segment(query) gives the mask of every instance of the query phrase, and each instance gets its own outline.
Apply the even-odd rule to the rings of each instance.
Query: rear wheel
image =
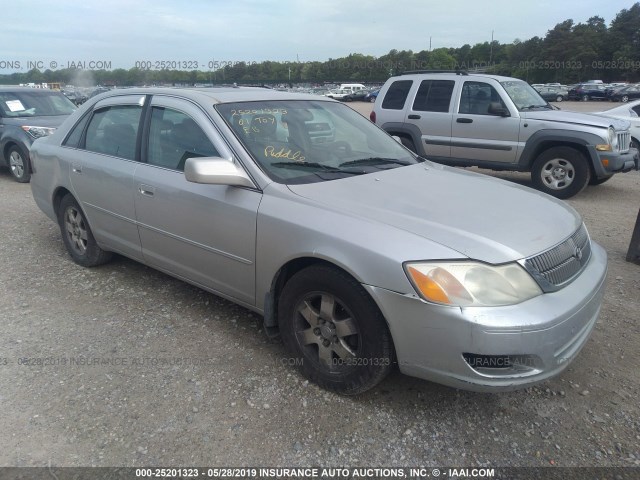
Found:
[[[565,199],[574,196],[586,187],[590,179],[590,170],[586,159],[582,153],[570,147],[559,146],[551,148],[541,153],[534,162],[531,173],[533,183],[536,188],[557,198]]]
[[[583,95],[582,97],[582,101],[589,101],[590,99],[591,98],[587,95]]]
[[[629,97],[627,95],[623,95],[621,98],[621,100],[624,104],[625,103],[629,101]]]
[[[7,153],[7,157],[10,171],[15,180],[21,183],[29,183],[31,175],[30,170],[30,166],[28,156],[21,147],[15,145],[10,147]]]
[[[392,367],[393,353],[392,340],[384,318],[375,304],[360,284],[346,273],[329,266],[318,265],[309,267],[295,274],[285,285],[280,296],[278,306],[278,317],[280,330],[284,344],[305,376],[322,387],[343,394],[351,395],[363,392],[375,386],[389,373]]]
[[[557,102],[561,102],[563,101],[563,97],[562,95],[558,95],[556,99]]]
[[[87,267],[93,267],[107,262],[112,258],[112,253],[102,250],[97,244],[84,214],[75,199],[69,193],[61,201],[58,211],[58,221],[65,246],[68,252],[74,261],[80,265]]]
[[[371,96],[369,99],[369,100],[371,103],[375,103],[376,97]]]

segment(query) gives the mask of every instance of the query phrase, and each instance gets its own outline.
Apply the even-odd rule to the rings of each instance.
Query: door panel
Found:
[[[520,118],[516,116],[503,117],[487,113],[491,102],[500,102],[506,109],[506,104],[497,91],[488,83],[472,81],[466,81],[461,91],[458,112],[453,116],[451,154],[452,158],[477,160],[493,162],[514,163],[516,159],[520,126]]]
[[[82,140],[77,149],[69,149],[71,164],[70,178],[75,194],[87,216],[94,235],[100,244],[135,259],[142,259],[140,242],[135,217],[133,176],[138,164],[135,160],[136,141],[142,109],[140,96],[110,97],[109,102],[97,103]]]
[[[196,184],[186,181],[182,169],[185,162],[175,159],[184,159],[189,152],[194,156],[218,154],[227,158],[231,156],[205,115],[185,100],[153,97],[150,131],[147,157],[158,165],[141,164],[135,173],[135,206],[144,259],[150,264],[201,285],[251,304],[255,303],[255,246],[257,210],[263,194],[253,190],[228,186]],[[154,121],[161,122],[161,128],[154,128]],[[162,141],[161,149],[153,143]],[[188,123],[189,132],[184,131]]]

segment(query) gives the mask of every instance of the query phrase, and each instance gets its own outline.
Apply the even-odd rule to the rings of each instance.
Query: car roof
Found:
[[[299,93],[285,92],[259,87],[189,87],[185,88],[179,87],[133,87],[135,88],[117,89],[111,90],[100,95],[101,99],[122,95],[161,95],[178,96],[196,101],[216,104],[252,101],[295,100],[309,100],[335,102],[334,100],[319,95]]]
[[[496,75],[480,73],[454,72],[418,72],[412,73],[408,72],[404,74],[392,77],[393,79],[402,78],[409,78],[414,77],[419,78],[423,78],[431,76],[436,76],[443,79],[451,79],[466,78],[464,79],[482,78],[493,79],[499,82],[506,81],[524,81],[518,78]]]

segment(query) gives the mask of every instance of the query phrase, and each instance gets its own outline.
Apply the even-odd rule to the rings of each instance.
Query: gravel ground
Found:
[[[241,466],[251,465],[394,466],[636,466],[640,465],[640,375],[638,367],[640,292],[640,266],[624,261],[640,202],[640,172],[620,174],[602,186],[590,187],[570,202],[584,217],[593,239],[603,245],[609,256],[607,291],[596,330],[578,358],[561,376],[531,389],[505,394],[483,394],[463,392],[394,373],[375,390],[356,397],[340,397],[306,382],[287,361],[282,345],[263,336],[260,318],[247,310],[120,256],[102,268],[84,269],[74,264],[65,252],[57,226],[37,210],[28,185],[14,183],[6,170],[0,170],[1,236],[0,253],[0,406],[0,466],[191,466],[196,465]],[[528,184],[528,175],[500,173],[501,177]],[[45,359],[46,365],[25,365],[24,359]],[[363,104],[356,108],[366,114],[371,107]]]

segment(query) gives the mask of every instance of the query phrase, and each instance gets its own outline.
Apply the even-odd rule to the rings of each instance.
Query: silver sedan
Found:
[[[406,374],[464,389],[495,391],[528,386],[562,372],[585,344],[595,324],[601,304],[607,261],[603,249],[592,241],[578,213],[561,201],[512,183],[435,164],[414,155],[359,114],[339,102],[315,96],[246,88],[115,90],[89,100],[52,135],[34,142],[32,192],[39,207],[58,224],[71,259],[88,268],[107,262],[114,253],[124,255],[263,314],[266,333],[280,336],[302,373],[325,388],[347,394],[360,393],[378,384],[395,365]]]

